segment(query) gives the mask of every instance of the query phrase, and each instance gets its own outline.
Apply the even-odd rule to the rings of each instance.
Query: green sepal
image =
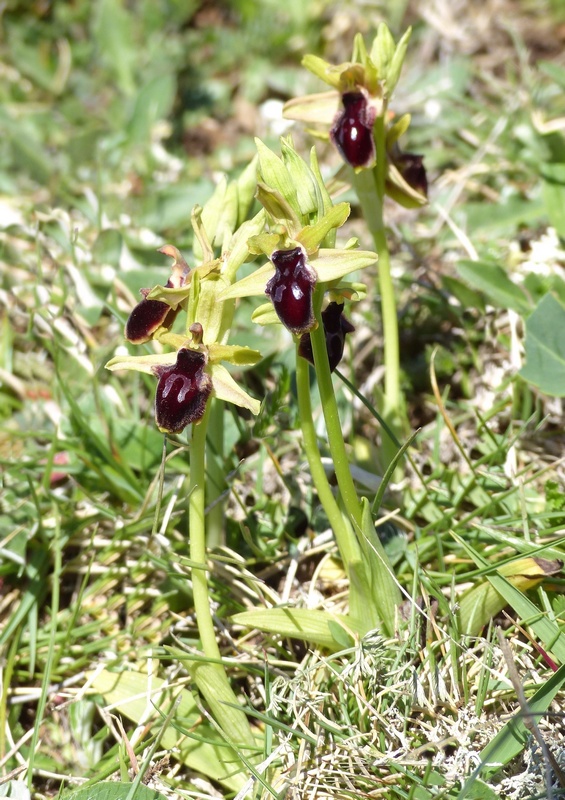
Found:
[[[214,364],[209,364],[207,370],[211,376],[213,387],[213,393],[220,399],[234,404],[247,409],[255,415],[258,415],[261,407],[261,402],[253,398],[244,390],[239,386],[224,366],[215,362]]]
[[[389,162],[387,174],[385,191],[387,195],[404,207],[411,209],[420,207],[428,203],[427,197],[410,186],[404,179],[395,165]]]
[[[258,182],[256,196],[267,212],[272,217],[274,221],[281,224],[290,232],[296,232],[302,228],[302,221],[292,206],[278,190],[272,189],[262,182]],[[298,204],[297,200],[294,201]]]
[[[252,273],[229,287],[217,298],[219,302],[232,298],[264,295],[267,281],[271,278],[275,271],[273,265],[269,262]]]
[[[153,354],[141,356],[122,355],[114,357],[106,363],[105,368],[111,371],[126,370],[131,370],[149,374],[154,374],[154,368],[160,366],[170,366],[175,364],[177,359],[177,352],[173,352],[162,354]]]
[[[329,283],[336,280],[350,273],[364,268],[373,264],[377,261],[378,257],[376,253],[369,251],[347,251],[339,250],[321,249],[317,258],[313,258],[309,263],[317,273],[319,282],[324,283]]]
[[[406,54],[408,45],[412,33],[412,29],[410,26],[403,35],[396,46],[396,48],[388,69],[387,80],[387,89],[389,96],[393,92],[398,82]]]
[[[230,345],[225,345],[213,343],[208,346],[209,363],[217,363],[221,361],[226,361],[238,366],[243,366],[254,365],[263,358],[260,352],[246,346]]]
[[[274,324],[281,324],[280,320],[271,302],[267,302],[257,307],[253,312],[250,319],[256,324],[263,326]]]
[[[302,229],[296,236],[296,241],[302,244],[309,254],[315,252],[318,248],[320,244],[332,229],[336,229],[342,226],[350,215],[350,207],[349,203],[342,202],[332,208],[317,222]]]
[[[291,99],[283,106],[283,117],[287,119],[300,121],[306,123],[330,126],[332,125],[340,106],[340,93],[334,90],[313,94],[301,97]]]

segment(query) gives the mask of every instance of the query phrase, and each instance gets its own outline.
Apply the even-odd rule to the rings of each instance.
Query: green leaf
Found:
[[[270,608],[268,609],[255,609],[237,614],[232,617],[234,623],[291,638],[299,639],[310,644],[326,648],[333,651],[337,651],[343,646],[342,641],[338,641],[334,635],[332,626],[339,625],[343,632],[351,637],[352,633],[363,634],[362,627],[350,618],[342,615],[333,615],[321,610],[288,608]],[[349,643],[352,644],[354,639],[350,638]]]
[[[552,653],[561,663],[565,663],[565,635],[560,630],[556,623],[548,617],[527,597],[506,578],[500,574],[488,573],[492,566],[460,536],[453,532],[451,534],[466,551],[478,567],[484,569],[487,573],[487,578],[495,590],[503,597],[505,601],[517,614],[521,620],[527,620],[530,627],[545,648]]]
[[[487,776],[496,772],[503,766],[507,764],[521,752],[531,735],[525,725],[523,717],[514,717],[504,727],[486,746],[481,753],[481,772]],[[538,716],[546,711],[557,694],[565,684],[565,663],[528,699],[528,710],[534,715]],[[465,787],[460,797],[469,797]],[[471,778],[468,788],[474,782]]]
[[[77,791],[64,795],[65,800],[127,800],[130,794],[133,783],[103,781],[87,788],[82,788]],[[164,796],[157,791],[143,785],[140,785],[135,789],[134,800],[166,800]]]
[[[483,261],[460,260],[457,264],[457,271],[461,277],[474,287],[484,292],[492,303],[499,308],[511,309],[521,314],[529,313],[530,303],[523,292],[509,277],[506,271],[496,263]]]
[[[239,791],[246,780],[243,774],[237,772],[233,751],[221,742],[212,743],[217,737],[215,730],[202,721],[201,713],[191,693],[184,689],[170,688],[166,682],[152,675],[134,671],[114,673],[104,669],[100,674],[94,671],[87,674],[93,688],[102,695],[106,703],[113,706],[120,713],[137,724],[143,720],[146,725],[148,712],[154,712],[155,720],[154,727],[158,726],[161,716],[169,713],[172,703],[179,702],[172,722],[187,729],[197,726],[199,740],[182,737],[173,725],[162,733],[161,744],[163,748],[171,751],[173,756],[186,765],[213,780],[217,780],[232,791]],[[210,741],[201,741],[204,737]]]
[[[99,52],[106,67],[113,73],[122,92],[127,95],[132,94],[135,89],[135,81],[134,77],[137,60],[137,55],[133,39],[134,19],[121,0],[101,0],[95,5],[96,13],[93,32]]]
[[[525,346],[526,364],[520,371],[520,375],[527,381],[538,387],[543,392],[551,396],[561,397],[565,396],[565,337],[562,333],[565,329],[565,308],[549,293],[538,304],[534,311],[526,321],[526,333]]]

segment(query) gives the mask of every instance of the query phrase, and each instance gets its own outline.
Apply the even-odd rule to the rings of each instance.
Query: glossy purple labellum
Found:
[[[125,338],[133,344],[140,344],[149,341],[156,330],[160,327],[170,328],[173,323],[178,310],[173,310],[169,305],[161,301],[148,299],[144,299],[137,304],[131,313],[126,323],[125,330]]]
[[[175,365],[168,367],[159,366],[154,368],[154,372],[159,378],[156,395],[155,407],[156,421],[160,430],[170,433],[179,433],[189,424],[200,420],[204,414],[207,400],[212,390],[212,381],[209,375],[204,372],[207,362],[207,356],[200,352],[184,348],[178,351]]]
[[[345,341],[345,335],[354,331],[354,326],[343,315],[344,305],[332,301],[322,313],[322,318],[330,367],[332,373],[339,364],[343,356]],[[301,337],[298,350],[299,355],[314,364],[310,333],[306,333]]]
[[[373,131],[373,125],[375,118],[375,110],[371,108],[364,93],[358,92],[347,92],[342,95],[344,110],[337,115],[330,133],[330,137],[345,161],[355,168],[371,166],[375,162],[376,152]]]
[[[273,303],[276,313],[283,324],[295,335],[300,335],[311,329],[315,324],[312,301],[312,297],[317,278],[316,273],[307,263],[305,251],[298,247],[291,250],[280,250],[272,253],[271,260],[275,268],[275,275],[268,281],[265,291]]]

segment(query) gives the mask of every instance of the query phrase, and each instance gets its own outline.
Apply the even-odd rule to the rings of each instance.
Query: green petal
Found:
[[[218,398],[235,404],[241,407],[246,408],[256,415],[259,413],[261,405],[259,401],[253,398],[237,384],[225,367],[219,364],[210,364],[208,370],[212,378],[213,388],[214,393]]]
[[[267,281],[271,278],[275,271],[272,264],[269,263],[256,270],[248,276],[237,282],[228,288],[218,296],[218,301],[223,301],[231,298],[264,295]]]
[[[302,244],[308,253],[313,253],[331,230],[341,227],[350,215],[350,207],[349,203],[342,202],[335,206],[316,223],[305,227],[296,236],[296,240]]]
[[[337,65],[332,65],[319,57],[314,55],[308,54],[302,60],[302,65],[307,69],[326,83],[339,90],[341,86],[341,73],[349,66],[349,62],[345,64]]]
[[[252,365],[256,364],[262,357],[260,352],[246,346],[228,345],[224,345],[213,343],[208,346],[209,362],[214,363],[221,361],[227,361],[235,365],[241,366]]]
[[[360,270],[373,264],[377,261],[378,257],[376,253],[369,251],[356,251],[320,249],[318,257],[311,260],[310,263],[317,273],[319,281],[323,283],[329,283],[357,270]]]
[[[337,91],[333,90],[328,92],[314,94],[292,99],[285,104],[283,110],[283,116],[287,119],[327,126],[331,126],[340,107],[340,95]]]
[[[214,255],[211,240],[213,240],[217,223],[216,215],[221,211],[213,205],[213,211],[207,215],[210,218],[207,223],[204,218],[204,211],[201,206],[197,205],[193,209],[191,215],[191,223],[195,236],[193,243],[193,250],[195,257],[199,260],[204,262],[211,261]],[[222,201],[225,195],[225,178],[218,186],[211,200],[215,200],[220,190]]]
[[[131,356],[129,355],[117,356],[110,360],[104,367],[110,371],[125,370],[132,370],[149,374],[153,374],[153,369],[158,366],[170,366],[175,364],[177,359],[177,352],[162,354],[155,354],[140,356]]]
[[[264,326],[274,324],[281,324],[280,320],[276,312],[272,303],[268,302],[269,303],[262,304],[253,311],[251,318],[254,323]]]
[[[147,295],[147,299],[154,300],[158,300],[165,303],[174,309],[175,309],[188,298],[192,290],[191,287],[191,282],[189,284],[180,288],[169,288],[158,285],[152,288],[150,292]]]
[[[285,237],[280,234],[274,233],[263,233],[251,237],[248,241],[248,245],[250,252],[257,255],[262,254],[269,257],[274,250],[284,248]]]

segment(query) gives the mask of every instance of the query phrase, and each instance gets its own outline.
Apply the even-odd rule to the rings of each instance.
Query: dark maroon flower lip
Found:
[[[272,253],[271,260],[275,268],[275,274],[267,283],[265,291],[273,303],[276,313],[283,324],[295,335],[300,335],[311,329],[315,324],[315,318],[313,310],[313,292],[317,279],[316,272],[307,264],[306,254],[302,248],[298,247],[290,250],[279,250]]]
[[[330,132],[330,137],[345,161],[355,168],[368,167],[375,163],[376,151],[373,133],[373,126],[376,114],[375,110],[371,107],[364,93],[360,91],[351,91],[342,94],[343,111],[337,114]]]
[[[145,298],[134,307],[126,323],[125,330],[125,338],[130,342],[134,344],[141,344],[150,341],[156,331],[161,327],[171,328],[179,309],[174,310],[167,304],[161,301],[148,299]]]
[[[346,334],[353,332],[355,328],[343,314],[344,305],[336,302],[330,302],[325,310],[321,313],[331,373],[337,368],[343,356]],[[314,364],[311,339],[310,333],[306,333],[301,336],[298,351],[299,355]]]
[[[165,433],[180,433],[188,424],[199,421],[204,415],[208,398],[212,390],[212,378],[204,371],[208,360],[205,353],[185,348],[178,350],[176,363],[169,367],[157,366],[153,371],[159,377],[155,403],[155,411],[157,426]]]

